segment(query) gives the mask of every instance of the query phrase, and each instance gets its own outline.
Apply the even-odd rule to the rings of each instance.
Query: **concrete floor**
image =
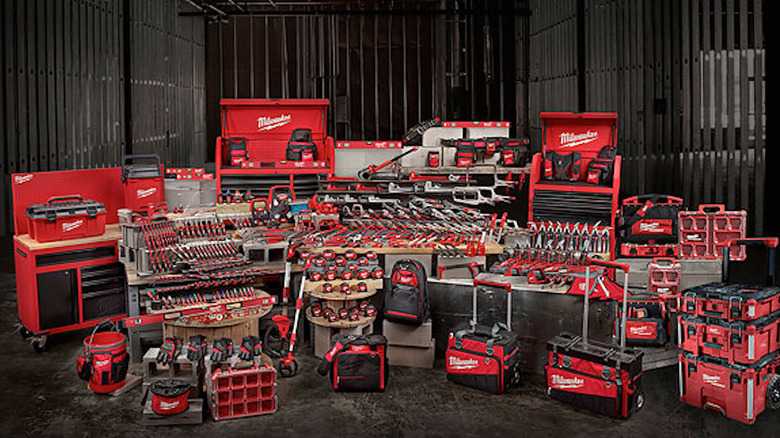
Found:
[[[316,364],[308,346],[304,346],[302,370],[297,377],[280,381],[278,389],[279,411],[274,415],[221,422],[206,421],[203,425],[149,429],[139,425],[141,391],[137,388],[120,397],[98,396],[88,391],[74,370],[84,332],[66,334],[51,339],[49,351],[38,355],[18,336],[15,288],[9,242],[4,238],[0,243],[0,340],[5,360],[0,363],[0,428],[5,436],[47,435],[58,436],[147,436],[150,432],[170,436],[243,436],[263,434],[271,436],[480,436],[551,436],[646,437],[669,436],[701,437],[740,436],[780,437],[780,411],[765,411],[753,427],[725,419],[715,412],[699,410],[678,402],[676,367],[646,372],[643,382],[646,398],[645,408],[626,421],[612,420],[550,400],[545,396],[542,376],[527,375],[520,386],[501,396],[493,396],[448,383],[441,363],[433,370],[393,368],[388,391],[376,394],[336,394],[315,371]],[[130,371],[140,372],[137,364]]]

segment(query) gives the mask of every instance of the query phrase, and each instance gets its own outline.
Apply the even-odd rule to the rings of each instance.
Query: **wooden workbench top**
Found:
[[[71,246],[91,244],[96,243],[116,241],[121,239],[121,231],[118,224],[108,224],[105,228],[105,233],[101,235],[76,239],[63,240],[47,242],[39,242],[31,238],[29,234],[14,236],[15,240],[28,249],[32,251],[52,249]]]

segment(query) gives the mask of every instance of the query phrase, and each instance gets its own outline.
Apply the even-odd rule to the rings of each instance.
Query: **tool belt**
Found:
[[[554,151],[551,151],[544,154],[544,162],[543,175],[546,180],[567,181],[579,181],[581,177],[582,158],[580,152],[573,152],[569,154],[560,154]]]

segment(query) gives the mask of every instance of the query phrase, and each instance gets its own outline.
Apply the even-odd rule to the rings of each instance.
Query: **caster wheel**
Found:
[[[32,339],[31,344],[33,348],[33,350],[37,353],[41,353],[47,350],[47,336],[41,336]]]
[[[767,403],[770,408],[774,410],[780,408],[780,375],[773,375],[771,380],[767,388]]]
[[[641,393],[637,395],[635,410],[636,411],[637,411],[641,410],[644,405],[644,395],[645,394]]]
[[[263,341],[263,351],[271,357],[274,358],[278,358],[282,356],[282,352],[286,351],[288,347],[288,341],[286,338],[282,338],[278,329],[274,324],[266,330]]]
[[[23,340],[28,340],[34,336],[33,332],[32,332],[24,326],[20,326],[19,329],[20,336],[21,336]]]
[[[298,362],[294,359],[288,364],[280,361],[278,366],[281,376],[287,378],[291,377],[297,374],[299,367]]]

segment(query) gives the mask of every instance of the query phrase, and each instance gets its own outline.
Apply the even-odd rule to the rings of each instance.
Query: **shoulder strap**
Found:
[[[643,218],[647,211],[654,206],[658,202],[662,195],[656,194],[646,201],[641,208],[636,211],[625,223],[617,227],[619,231],[627,228],[631,226],[642,218]]]

